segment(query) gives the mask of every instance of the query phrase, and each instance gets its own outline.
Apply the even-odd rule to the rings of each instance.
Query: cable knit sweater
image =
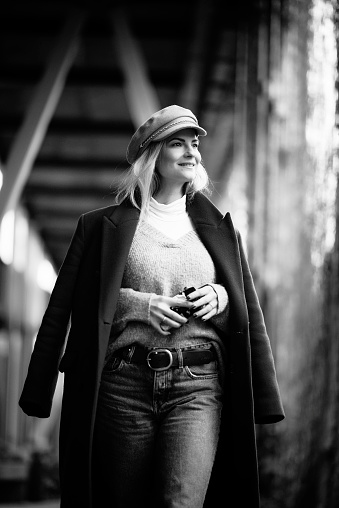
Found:
[[[214,341],[219,351],[224,349],[216,328],[225,328],[228,312],[228,298],[224,287],[217,284],[214,265],[208,252],[195,231],[186,223],[186,232],[176,239],[171,238],[160,231],[155,223],[151,221],[140,221],[132,243],[126,265],[114,320],[107,355],[120,348],[136,343],[149,347],[182,347]],[[218,296],[219,307],[218,314],[211,319],[205,322],[198,318],[190,317],[188,323],[177,329],[172,329],[170,336],[164,336],[157,332],[150,324],[150,300],[154,294],[169,296],[173,296],[181,292],[185,286],[193,286],[197,288],[205,284],[211,284]]]

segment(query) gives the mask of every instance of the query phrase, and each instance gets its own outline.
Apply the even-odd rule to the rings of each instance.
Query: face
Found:
[[[197,167],[201,161],[201,155],[199,151],[199,140],[194,129],[189,128],[176,132],[167,139],[160,153],[160,156],[157,162],[157,170],[160,177],[161,186],[178,186],[182,187],[184,184],[193,180],[196,174]]]

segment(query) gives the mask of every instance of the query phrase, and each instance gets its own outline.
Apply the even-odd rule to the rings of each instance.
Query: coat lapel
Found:
[[[127,203],[124,203],[114,209],[110,217],[104,216],[103,221],[101,260],[99,307],[99,320],[107,324],[112,324],[114,312],[119,293],[119,291],[127,258],[137,225],[139,217],[139,211]]]
[[[229,212],[223,217],[221,213],[212,203],[209,199],[200,194],[196,194],[192,203],[188,205],[188,212],[194,222],[197,232],[212,258],[214,263],[220,280],[225,287],[229,296],[233,319],[233,324],[236,330],[242,331],[248,326],[248,318],[247,309],[244,291],[243,277],[237,236]]]

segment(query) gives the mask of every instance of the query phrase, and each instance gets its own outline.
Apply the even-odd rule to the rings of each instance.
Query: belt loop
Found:
[[[128,353],[125,361],[127,362],[125,363],[131,363],[131,360],[135,351],[135,346],[132,346],[128,348]]]
[[[182,351],[179,347],[177,350],[178,360],[178,367],[179,369],[183,369],[183,358]]]

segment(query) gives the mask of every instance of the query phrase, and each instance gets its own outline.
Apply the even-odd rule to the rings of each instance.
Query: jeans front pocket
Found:
[[[185,369],[189,377],[193,379],[209,379],[218,377],[218,366],[217,361],[212,361],[212,362],[201,365],[199,365],[185,366]]]
[[[111,374],[117,371],[121,368],[124,360],[113,355],[111,355],[108,359],[104,367],[103,371],[103,375],[107,374]]]

